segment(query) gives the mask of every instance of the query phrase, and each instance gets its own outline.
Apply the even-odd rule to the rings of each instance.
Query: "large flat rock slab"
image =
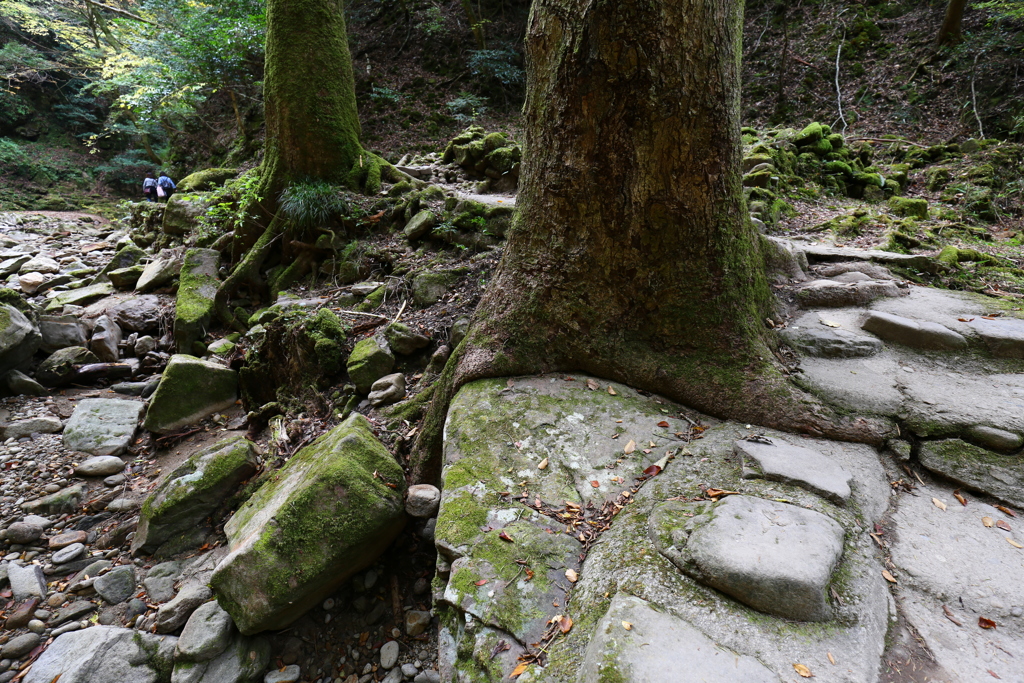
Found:
[[[932,680],[969,681],[995,680],[990,671],[1003,680],[1024,680],[1024,599],[1024,551],[1013,546],[1009,541],[1024,545],[1024,535],[1020,530],[1020,517],[1015,518],[968,494],[966,507],[957,502],[950,485],[929,483],[919,488],[914,495],[902,495],[892,519],[896,532],[891,551],[896,588],[905,615],[947,675]],[[996,622],[996,629],[981,629],[978,624],[980,616]],[[933,498],[946,504],[945,510],[935,505]],[[1011,526],[1011,532],[998,527],[998,522]],[[946,609],[959,623],[953,623],[946,615]],[[993,526],[984,525],[986,516]]]
[[[268,629],[283,629],[323,599],[354,574],[372,563],[400,532],[406,521],[404,506],[405,480],[401,466],[374,436],[369,421],[359,413],[354,415],[298,452],[234,514],[225,526],[230,552],[217,567],[210,582],[222,606],[233,618],[240,632],[249,635]]]
[[[783,441],[762,437],[758,439],[738,440],[734,446],[735,452],[742,458],[745,478],[762,478],[794,484],[813,492],[837,504],[844,504],[850,499],[852,475],[835,462],[814,450],[788,444]]]
[[[844,330],[825,327],[802,327],[797,326],[787,328],[780,333],[787,343],[802,353],[810,356],[828,358],[852,358],[876,355],[882,348],[882,342],[874,337],[856,334]]]
[[[171,669],[177,637],[171,636],[160,636],[130,629],[107,626],[94,626],[82,630],[63,634],[54,640],[43,652],[24,678],[24,683],[52,683],[59,680],[63,683],[98,683],[102,681],[116,681],[120,683],[156,683],[167,679],[163,673]]]
[[[74,451],[89,453],[93,455],[118,455],[125,452],[130,444],[137,428],[144,404],[136,401],[116,399],[103,399],[89,398],[79,402],[65,427],[62,438],[64,447]]]
[[[732,494],[717,503],[705,505],[666,504],[658,508],[651,522],[651,533],[658,539],[659,550],[684,572],[703,584],[713,587],[760,611],[800,621],[828,621],[834,616],[826,594],[829,582],[842,554],[845,531],[841,525],[821,513],[778,502]]]
[[[780,683],[781,678],[753,657],[741,655],[717,644],[696,628],[680,618],[657,610],[649,602],[621,593],[615,595],[607,611],[598,624],[586,655],[579,679],[580,683],[605,683],[612,681],[623,683],[678,683],[685,678],[688,683]]]
[[[144,424],[147,430],[161,434],[166,434],[196,422],[216,412],[231,407],[237,399],[238,383],[237,372],[218,363],[183,354],[176,354],[170,358],[151,401]]]
[[[861,328],[888,341],[897,343],[917,349],[932,350],[954,350],[963,349],[968,346],[968,341],[964,336],[938,323],[930,321],[919,321],[883,312],[870,311]]]
[[[975,317],[970,323],[972,327],[979,337],[985,344],[992,355],[996,357],[1024,359],[1024,320],[1009,318],[999,318],[991,319],[984,317]]]

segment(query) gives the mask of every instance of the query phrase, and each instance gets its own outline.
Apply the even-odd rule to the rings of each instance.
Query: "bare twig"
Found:
[[[122,9],[103,4],[94,0],[85,0],[86,3],[100,9],[106,10],[115,14],[141,22],[156,26],[157,23]]]
[[[845,31],[841,40],[840,40],[837,48],[837,52],[835,70],[835,83],[837,98],[837,103],[840,120],[841,120],[843,125],[842,131],[844,135],[847,128],[847,123],[843,113],[842,102],[842,98],[839,79],[840,65],[840,60],[842,45],[845,40]]]
[[[982,122],[978,113],[975,83],[975,74],[977,62],[981,52],[976,52],[972,66],[971,81],[972,109],[979,128],[979,137],[983,140],[985,137]]]

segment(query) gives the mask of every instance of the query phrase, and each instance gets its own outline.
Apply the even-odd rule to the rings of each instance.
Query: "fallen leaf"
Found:
[[[617,395],[617,393],[610,385],[607,390],[608,394],[613,396]]]
[[[576,571],[570,568],[565,571],[565,576],[571,583],[575,583],[578,579],[578,575]]]
[[[993,620],[983,617],[979,617],[978,624],[980,628],[987,629],[994,629],[998,626]]]
[[[884,579],[891,583],[897,583],[897,581],[888,570],[883,569],[881,573]]]
[[[590,483],[593,488],[599,488],[600,484],[599,481],[595,480],[591,480]]]
[[[958,318],[958,321],[963,322],[971,322],[975,319],[973,318]]]
[[[961,494],[959,489],[953,491],[954,496],[963,506],[967,506],[967,499]]]
[[[530,665],[527,663],[521,663],[510,673],[509,678],[512,679],[516,678],[525,672]]]
[[[990,528],[994,526],[994,521],[989,516],[985,516],[980,519],[985,527]]]
[[[481,579],[475,582],[476,587],[477,586],[482,586],[488,583],[488,580],[484,579]]]
[[[593,391],[599,389],[599,384],[595,380],[591,379],[587,379],[586,384],[588,388]]]
[[[634,440],[630,439],[627,443],[623,448],[623,452],[628,455],[634,452],[636,448],[636,444]]]
[[[802,664],[793,664],[793,667],[800,676],[804,678],[809,678],[814,677],[809,668]]]
[[[525,568],[526,580],[527,581],[529,581],[533,579],[535,575],[535,572],[528,568]]]
[[[666,421],[662,421],[658,423],[657,422],[657,426],[663,428],[667,428],[671,425]]]
[[[632,629],[633,625],[631,622],[625,621],[621,621],[621,623],[624,629],[628,631]]]
[[[513,542],[513,538],[504,531],[499,532],[499,538],[507,542]]]
[[[1006,531],[1012,531],[1011,527],[1008,523],[1003,520],[1000,520],[995,523],[997,527]]]
[[[538,465],[538,469],[543,470],[547,468],[548,464],[548,458],[544,458]]]
[[[715,499],[725,496],[730,495],[738,495],[738,492],[732,491],[723,490],[714,488],[709,488],[705,490],[705,494],[710,498]]]
[[[571,629],[573,625],[572,620],[568,617],[564,615],[559,622],[560,629],[563,634],[567,634]]]
[[[831,652],[827,652],[827,658],[828,658],[831,664],[835,665],[836,661]]]
[[[986,671],[994,678],[1002,680],[1001,679],[1001,677],[990,669]]]
[[[1006,540],[1013,546],[1016,548],[1020,549],[1024,549],[1024,545],[1022,545],[1013,539],[1011,538],[1007,538]]]
[[[932,502],[935,506],[944,511],[947,509],[947,505],[939,499],[933,497]]]
[[[642,474],[649,476],[655,476],[661,472],[662,468],[657,465],[651,465],[644,470]]]
[[[1017,517],[1016,513],[1009,509],[1001,505],[996,505],[995,508],[1008,515],[1012,517]]]
[[[962,626],[961,622],[957,619],[953,613],[946,605],[942,605],[943,612],[947,619],[953,623],[958,626]]]

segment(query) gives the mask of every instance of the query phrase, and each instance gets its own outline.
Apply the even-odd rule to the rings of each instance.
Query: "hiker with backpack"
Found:
[[[166,202],[177,187],[171,178],[164,172],[161,173],[157,181],[157,188],[156,188],[158,200],[161,198]]]
[[[142,186],[143,192],[147,202],[157,202],[157,180],[153,178],[152,173],[147,173]]]

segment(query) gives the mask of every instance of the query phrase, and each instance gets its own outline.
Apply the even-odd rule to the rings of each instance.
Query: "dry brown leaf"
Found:
[[[628,631],[631,630],[633,626],[631,622],[626,621],[622,621],[621,623],[624,629]]]
[[[990,528],[994,526],[994,522],[991,517],[984,516],[980,519],[985,527]]]
[[[881,573],[884,579],[891,583],[897,583],[897,581],[888,570],[883,569]]]
[[[1024,545],[1021,544],[1011,538],[1007,538],[1006,540],[1013,546],[1016,548],[1020,549],[1024,549]]]
[[[993,629],[997,628],[997,624],[993,620],[983,617],[979,617],[978,624],[982,629]]]
[[[671,425],[666,421],[662,421],[658,423],[657,422],[657,426],[663,428],[667,428]]]
[[[529,664],[524,662],[519,664],[509,675],[509,679],[513,679],[516,678],[525,672],[529,666]]]
[[[596,480],[591,480],[590,483],[593,488],[599,488],[600,484],[600,482]]]
[[[565,576],[571,583],[575,583],[578,579],[578,575],[576,571],[570,568],[565,571]]]
[[[831,664],[835,665],[836,661],[831,652],[827,652],[827,658],[828,658]]]
[[[499,538],[504,541],[509,542],[513,542],[513,538],[508,534],[504,531],[499,532]]]
[[[738,492],[718,489],[714,488],[709,488],[705,490],[705,495],[709,497],[716,500],[721,497],[731,495],[739,495]]]
[[[933,497],[932,502],[935,506],[944,511],[947,509],[947,505],[939,499]]]
[[[954,496],[963,506],[967,506],[967,499],[961,494],[959,489],[953,491]]]
[[[627,443],[623,448],[623,452],[628,455],[634,452],[636,448],[636,444],[634,440],[630,439]]]
[[[538,465],[538,470],[543,470],[547,468],[549,462],[548,458],[544,458]]]
[[[474,585],[478,586],[482,586],[488,583],[488,580],[484,579],[479,579],[481,580],[476,581]]]
[[[1014,511],[1001,505],[996,505],[995,508],[1008,515],[1012,517],[1016,517],[1018,515]]]
[[[951,610],[946,605],[942,605],[943,612],[947,619],[953,623],[958,626],[962,626],[961,622],[957,619]]]
[[[1011,527],[1008,523],[1003,520],[996,521],[996,526],[1001,529],[1007,531],[1012,531]]]
[[[573,624],[572,619],[564,615],[559,622],[559,626],[562,633],[567,634],[572,628]]]
[[[970,322],[974,320],[974,318],[958,318],[958,321],[963,322]]]
[[[617,395],[617,392],[610,386],[608,386],[607,390],[608,394],[613,396]]]
[[[593,391],[599,389],[599,384],[595,380],[591,379],[587,379],[586,384],[588,388]]]
[[[792,665],[794,669],[802,678],[810,678],[814,676],[808,667],[802,664],[797,663]]]

